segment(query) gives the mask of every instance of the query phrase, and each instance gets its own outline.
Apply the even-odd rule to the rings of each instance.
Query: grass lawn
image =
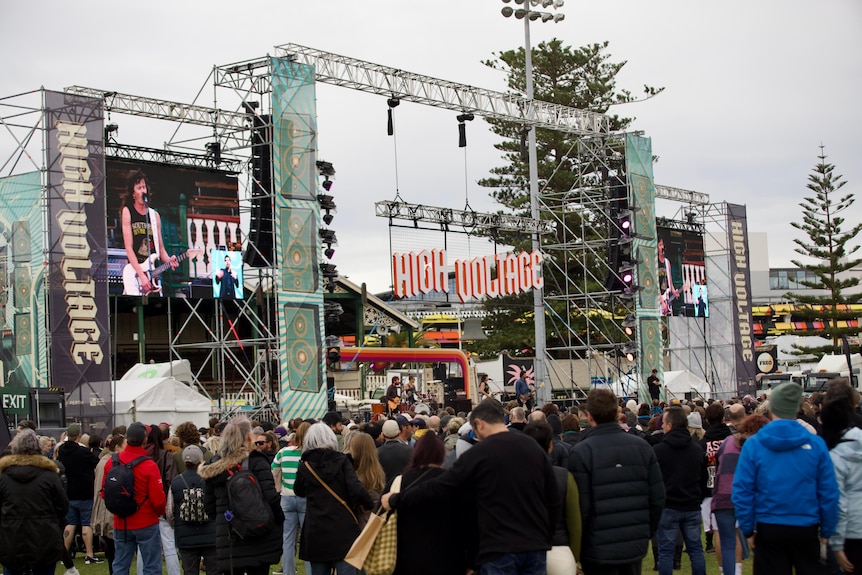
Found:
[[[108,575],[108,567],[107,562],[97,565],[85,565],[83,554],[79,553],[75,559],[75,564],[81,575]],[[712,553],[705,554],[707,575],[719,575],[719,570],[716,555]],[[653,570],[654,561],[651,549],[643,563],[642,571],[643,575],[649,575],[657,572]],[[691,573],[690,561],[687,554],[683,553],[681,570],[674,571],[674,575],[687,575]],[[752,560],[750,558],[743,563],[743,575],[752,575]],[[297,561],[299,575],[305,575],[304,565],[302,561]],[[56,575],[63,575],[65,570],[60,562],[57,568]],[[280,570],[280,564],[272,566],[270,572]],[[131,574],[136,574],[135,565],[133,564]],[[104,554],[96,553],[100,558],[104,558]],[[168,573],[163,567],[163,573]],[[206,575],[202,571],[200,575]]]

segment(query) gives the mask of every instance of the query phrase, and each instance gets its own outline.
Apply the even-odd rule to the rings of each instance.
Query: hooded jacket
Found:
[[[114,530],[133,530],[142,529],[157,524],[160,516],[165,514],[166,497],[158,467],[151,458],[140,463],[133,468],[134,478],[134,489],[135,499],[139,506],[138,512],[126,518],[114,517]],[[119,460],[121,464],[127,464],[141,456],[150,457],[144,447],[128,445],[119,454]],[[110,457],[105,464],[102,486],[113,465],[113,461]],[[99,493],[104,499],[104,492]]]
[[[707,489],[706,496],[712,496],[718,464],[717,456],[724,439],[731,435],[731,429],[724,423],[722,422],[717,424],[707,427],[704,436],[699,442],[705,453],[707,469]]]
[[[793,420],[774,420],[743,444],[733,481],[732,498],[740,530],[745,537],[750,537],[755,530],[758,522],[791,526],[808,526],[819,525],[821,536],[827,538],[834,534],[838,516],[838,503],[839,493],[832,462],[824,441]]]
[[[61,556],[63,548],[62,528],[68,508],[68,500],[55,463],[42,455],[24,455],[16,454],[0,458],[0,563],[10,570],[22,572],[54,564]]]
[[[92,500],[94,496],[95,474],[95,469],[99,462],[98,456],[88,449],[74,441],[69,440],[60,444],[57,448],[57,459],[64,464],[67,483],[67,493],[69,500]]]
[[[310,449],[302,455],[294,485],[294,491],[297,496],[306,498],[306,515],[301,530],[299,558],[313,563],[317,562],[330,563],[342,560],[361,531],[355,516],[357,507],[373,508],[372,499],[357,477],[351,461],[345,454],[329,449]],[[353,511],[353,515],[339,502],[309,470],[309,466]]]
[[[275,489],[274,478],[266,457],[254,450],[249,452],[244,446],[220,459],[214,457],[210,464],[203,466],[200,470],[200,476],[205,480],[205,509],[209,517],[215,517],[215,541],[217,548],[218,572],[229,572],[233,568],[278,564],[281,557],[282,549],[282,532],[284,517],[280,502],[280,497]],[[227,490],[228,469],[242,464],[246,457],[249,461],[249,469],[256,477],[262,490],[264,499],[268,502],[272,510],[276,527],[265,536],[245,540],[231,537],[229,526],[224,516],[229,506]]]
[[[838,523],[834,534],[830,539],[830,545],[834,551],[844,550],[844,539],[862,539],[862,516],[859,512],[862,507],[862,429],[854,427],[847,430],[844,434],[841,441],[830,452],[834,467],[840,494]]]
[[[705,494],[707,481],[706,460],[703,450],[690,434],[686,428],[674,428],[665,434],[663,440],[654,447],[665,487],[666,497],[666,508],[679,511],[698,511]]]

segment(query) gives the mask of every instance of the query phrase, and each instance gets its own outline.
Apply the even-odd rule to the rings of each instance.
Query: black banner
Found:
[[[72,401],[66,413],[70,418],[86,422],[97,429],[112,425],[110,387],[95,382],[110,382],[109,319],[107,281],[106,220],[103,133],[103,104],[101,100],[50,91],[44,91],[44,109],[47,137],[48,265],[49,328],[51,333],[50,356],[51,385],[62,389]]]
[[[737,333],[736,379],[737,390],[740,395],[756,390],[755,378],[756,368],[755,364],[753,322],[751,308],[751,285],[749,259],[750,255],[747,231],[747,217],[745,205],[726,204],[729,243],[731,288],[733,295],[733,311],[738,328]]]

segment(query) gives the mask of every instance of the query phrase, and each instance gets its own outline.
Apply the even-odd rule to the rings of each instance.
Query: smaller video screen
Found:
[[[213,269],[212,282],[213,297],[223,299],[243,299],[243,288],[242,251],[217,250],[210,251],[210,260]]]

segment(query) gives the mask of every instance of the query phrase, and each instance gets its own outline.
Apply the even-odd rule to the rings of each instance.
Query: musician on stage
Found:
[[[408,375],[408,382],[404,385],[402,393],[402,397],[406,403],[412,405],[416,403],[416,385],[415,383],[416,379],[416,375]]]
[[[382,400],[387,404],[387,411],[389,415],[397,414],[400,401],[400,395],[399,391],[400,381],[400,377],[396,375],[392,377],[392,383],[388,386],[385,394]]]
[[[140,170],[135,170],[127,181],[129,194],[121,211],[121,221],[125,251],[129,262],[133,269],[140,287],[138,293],[131,290],[128,285],[124,285],[124,295],[146,295],[158,289],[153,283],[148,273],[150,254],[157,254],[162,263],[170,265],[171,269],[175,269],[180,265],[176,256],[170,256],[166,250],[162,236],[160,214],[149,206],[150,190],[146,175]]]

